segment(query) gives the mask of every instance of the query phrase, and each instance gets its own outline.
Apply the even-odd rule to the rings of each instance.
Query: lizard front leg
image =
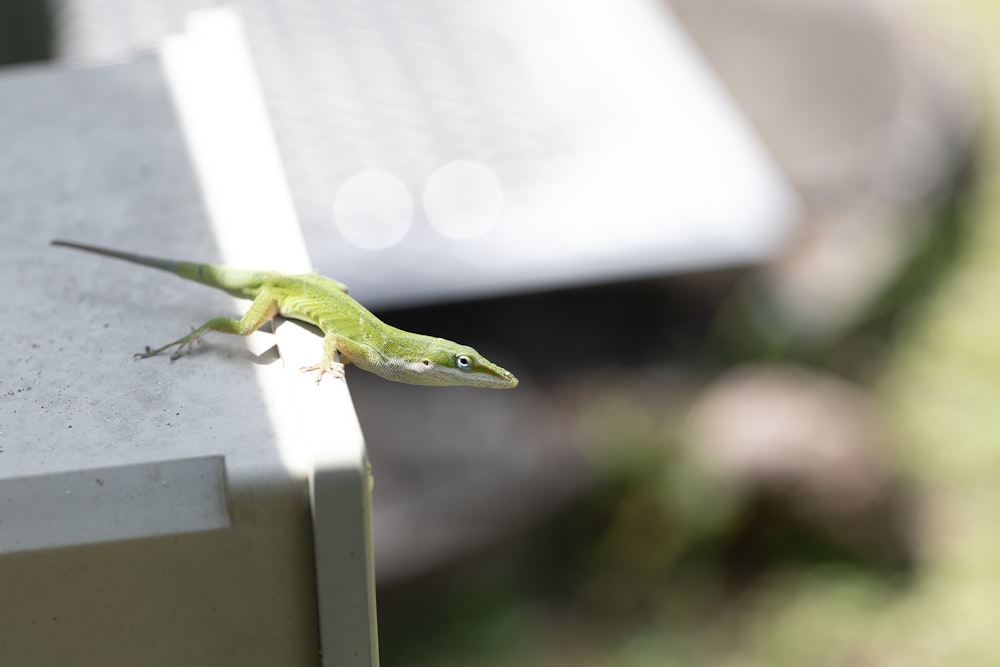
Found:
[[[145,351],[134,355],[135,359],[146,358],[157,355],[173,347],[177,348],[170,356],[171,361],[178,359],[207,333],[211,331],[247,336],[255,331],[278,313],[277,299],[266,289],[259,292],[250,307],[241,319],[237,320],[233,318],[223,317],[212,319],[185,336],[154,349],[147,346]]]
[[[344,379],[344,375],[345,365],[339,361],[341,341],[339,337],[333,333],[327,333],[324,338],[323,352],[320,363],[300,368],[300,371],[307,372],[318,371],[316,379],[316,384],[320,383],[324,375],[328,373],[335,379]]]

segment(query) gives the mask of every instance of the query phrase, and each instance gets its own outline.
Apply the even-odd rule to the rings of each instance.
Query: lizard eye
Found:
[[[462,370],[466,370],[470,369],[472,365],[472,361],[470,357],[466,355],[456,355],[455,362],[457,367]]]

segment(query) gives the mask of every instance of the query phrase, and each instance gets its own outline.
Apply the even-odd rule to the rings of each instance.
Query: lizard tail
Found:
[[[177,261],[151,257],[108,249],[79,243],[61,240],[52,240],[51,245],[76,249],[104,256],[115,258],[134,263],[159,269],[173,273],[178,273],[181,262]]]

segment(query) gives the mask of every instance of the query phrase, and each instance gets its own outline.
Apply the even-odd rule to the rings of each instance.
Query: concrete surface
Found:
[[[369,486],[360,431],[343,382],[316,388],[308,377],[286,369],[318,354],[320,339],[287,322],[248,341],[218,335],[173,364],[165,356],[134,362],[132,353],[175,338],[214,315],[238,315],[246,303],[167,274],[49,246],[50,238],[65,238],[163,256],[255,266],[268,256],[281,268],[306,268],[307,260],[252,76],[233,20],[217,12],[155,53],[124,63],[88,69],[29,66],[0,71],[0,276],[5,294],[0,309],[6,328],[0,352],[0,619],[0,664],[203,665],[321,664],[347,665],[377,665],[368,503]]]

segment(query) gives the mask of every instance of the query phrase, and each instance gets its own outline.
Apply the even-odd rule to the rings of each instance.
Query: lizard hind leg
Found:
[[[170,360],[173,361],[177,359],[192,348],[196,344],[200,343],[203,337],[210,329],[210,324],[215,320],[211,320],[203,326],[193,330],[187,335],[174,341],[165,344],[154,349],[147,345],[144,352],[134,354],[135,359],[147,358],[158,355],[171,348],[176,346],[176,350],[170,355]],[[219,319],[232,319],[230,318],[216,318]]]
[[[246,336],[254,332],[278,313],[277,300],[266,289],[258,294],[250,307],[241,319],[225,317],[213,318],[187,335],[156,348],[146,347],[145,351],[134,355],[136,359],[152,357],[162,353],[171,348],[176,347],[170,357],[171,361],[176,360],[200,341],[205,334],[211,331]]]

